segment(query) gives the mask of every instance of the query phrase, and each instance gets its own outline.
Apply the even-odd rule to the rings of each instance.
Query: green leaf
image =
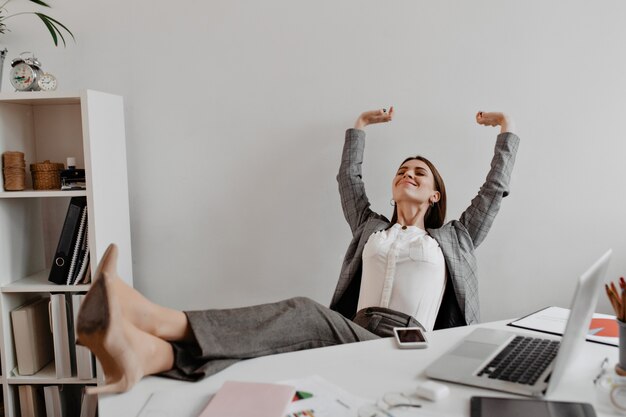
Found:
[[[54,24],[56,24],[63,28],[66,32],[70,34],[73,40],[74,39],[75,41],[75,38],[72,32],[63,24],[57,20],[49,16],[41,14],[41,15],[46,17],[48,19]],[[61,34],[60,29],[59,31],[57,27],[57,30],[61,36]]]
[[[51,18],[51,17],[41,13],[35,13],[44,23],[52,35],[55,46],[58,46],[58,38],[59,36],[65,47],[66,46],[66,42],[62,32],[57,26],[59,26],[69,33],[74,40],[76,40],[72,32],[64,25],[60,22],[55,19]],[[58,37],[57,36],[58,32]]]
[[[41,6],[52,8],[48,4],[40,0],[27,0],[30,1]]]
[[[37,13],[36,14],[44,23],[48,29],[49,30],[54,42],[55,46],[58,46],[58,39],[55,31],[57,30],[52,23],[49,22],[45,17],[45,15],[42,16],[41,14]],[[63,39],[64,44],[65,46],[65,42]]]
[[[67,45],[62,30],[66,32],[75,40],[73,33],[67,27],[57,20],[45,14],[37,12],[22,12],[16,13],[6,16],[2,16],[2,10],[0,7],[0,34],[8,31],[3,21],[9,18],[20,15],[29,14],[34,14],[40,18],[52,36],[55,46],[59,46],[59,37],[65,47]],[[51,7],[42,0],[27,0],[31,2],[42,6]]]

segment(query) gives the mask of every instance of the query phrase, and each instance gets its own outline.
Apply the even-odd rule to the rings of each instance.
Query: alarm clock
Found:
[[[35,56],[24,58],[20,57],[13,59],[11,63],[10,78],[10,82],[17,91],[35,91],[39,90],[38,79],[43,73],[40,62],[34,57]]]
[[[37,82],[38,87],[42,91],[52,91],[56,90],[58,84],[57,80],[55,76],[49,73],[42,73],[40,77],[38,77]]]

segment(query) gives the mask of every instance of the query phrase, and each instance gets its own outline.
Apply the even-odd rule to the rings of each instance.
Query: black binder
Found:
[[[51,282],[64,285],[67,280],[75,244],[78,238],[79,231],[83,208],[86,209],[86,197],[72,197],[69,204],[68,209],[51,268],[48,280]]]

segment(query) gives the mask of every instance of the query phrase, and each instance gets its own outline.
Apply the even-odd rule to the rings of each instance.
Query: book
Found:
[[[88,395],[83,389],[82,395],[80,411],[80,417],[95,417],[96,415],[98,403],[98,395]]]
[[[66,406],[64,393],[62,391],[60,386],[54,385],[52,386],[44,386],[44,395],[46,415],[48,417],[66,417]]]
[[[20,417],[46,417],[45,401],[43,397],[43,392],[35,385],[18,385],[18,394],[20,410]]]
[[[95,377],[95,373],[93,355],[87,347],[74,344],[75,349],[76,369],[77,379],[91,379]],[[76,331],[75,324],[77,320],[79,309],[85,294],[71,294],[72,302],[72,307],[74,327],[74,334]]]
[[[50,331],[49,323],[48,302],[48,298],[36,298],[10,312],[13,331],[14,342],[17,359],[17,370],[19,375],[33,375],[41,369],[53,359],[52,335]]]
[[[71,264],[73,252],[78,235],[80,225],[82,217],[83,209],[87,206],[86,197],[72,197],[69,204],[65,219],[48,278],[49,281],[58,284],[66,284]]]
[[[61,171],[60,175],[61,179],[61,190],[71,190],[84,189],[86,188],[85,173],[85,169],[77,169],[68,165],[68,169]]]
[[[81,284],[87,284],[91,282],[90,256],[88,251],[84,267],[84,272],[80,278],[78,278],[74,285]]]
[[[216,393],[202,412],[199,417],[284,417],[288,406],[296,391],[294,386],[270,383],[263,383],[232,381],[226,381]]]
[[[50,309],[53,341],[53,345],[55,364],[56,378],[71,378],[74,371],[74,356],[75,352],[74,345],[74,333],[71,316],[65,294],[61,293],[53,293],[50,297]]]
[[[66,285],[70,285],[73,284],[75,278],[79,271],[85,253],[86,247],[85,247],[87,235],[87,207],[83,206],[81,213],[81,218],[79,224],[76,238],[71,253],[70,267],[69,268],[66,280]]]
[[[86,284],[90,282],[91,281],[90,260],[90,256],[89,251],[87,251],[81,270],[80,276],[77,277],[74,283],[74,285],[82,284]]]
[[[509,326],[532,330],[555,335],[563,335],[570,313],[570,309],[552,306],[540,310],[508,323]],[[588,341],[615,346],[619,345],[619,332],[616,316],[606,314],[594,313],[592,317],[586,339]]]
[[[81,249],[80,249],[77,267],[77,271],[72,278],[68,280],[68,285],[72,284],[76,285],[84,280],[87,270],[89,263],[89,256],[88,233],[88,229],[86,224],[85,226],[85,234],[83,239],[81,243]]]

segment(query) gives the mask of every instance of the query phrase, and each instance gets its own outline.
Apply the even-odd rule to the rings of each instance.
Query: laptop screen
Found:
[[[595,309],[612,252],[612,250],[609,250],[597,261],[579,278],[577,288],[571,305],[570,312],[566,327],[556,359],[554,367],[546,393],[547,394],[554,390],[567,368],[569,362],[574,359],[585,341],[591,318]]]

